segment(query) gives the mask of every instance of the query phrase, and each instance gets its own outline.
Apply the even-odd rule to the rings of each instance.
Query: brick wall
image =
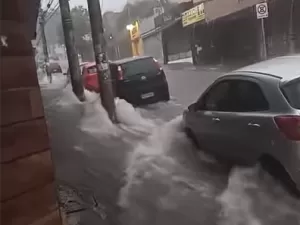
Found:
[[[0,34],[7,37],[7,47],[1,45],[0,75],[1,131],[1,224],[6,225],[55,225],[60,225],[61,221],[56,200],[54,180],[54,171],[51,159],[47,126],[44,116],[40,90],[38,84],[33,52],[31,44],[31,38],[28,31],[28,21],[32,22],[26,13],[33,13],[35,9],[31,11],[27,8],[24,10],[19,10],[22,4],[26,2],[26,7],[31,6],[30,1],[12,0],[1,1],[2,6],[1,19],[1,29]],[[12,9],[14,13],[10,12]]]

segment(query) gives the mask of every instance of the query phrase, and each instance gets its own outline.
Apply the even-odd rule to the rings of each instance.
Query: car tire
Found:
[[[168,102],[170,100],[170,96],[169,95],[163,99],[164,101]]]
[[[288,192],[295,196],[295,197],[300,198],[300,191],[297,187],[295,182],[292,179],[282,164],[277,160],[271,156],[267,155],[265,155],[261,157],[259,161],[260,161],[262,168],[274,178],[279,180]]]

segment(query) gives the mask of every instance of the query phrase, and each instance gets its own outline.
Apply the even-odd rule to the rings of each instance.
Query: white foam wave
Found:
[[[128,159],[126,173],[126,184],[121,191],[119,200],[119,204],[123,207],[127,208],[133,205],[138,191],[143,193],[143,197],[150,201],[154,200],[148,198],[147,187],[146,183],[150,180],[154,183],[162,186],[169,191],[162,195],[159,190],[154,198],[158,198],[155,204],[159,204],[161,197],[164,205],[175,204],[172,199],[175,192],[181,192],[182,187],[196,191],[203,197],[207,197],[211,196],[209,189],[211,188],[205,181],[197,180],[195,174],[178,161],[176,152],[184,151],[184,147],[189,147],[190,144],[182,130],[181,122],[182,120],[181,116],[160,127],[156,128],[148,139],[138,145]]]
[[[264,171],[258,166],[254,168],[239,168],[241,167],[234,168],[230,175],[227,189],[220,195],[218,199],[221,204],[223,209],[221,219],[219,223],[221,225],[278,225],[283,224],[296,225],[300,225],[300,201],[296,199],[286,191],[280,183]]]

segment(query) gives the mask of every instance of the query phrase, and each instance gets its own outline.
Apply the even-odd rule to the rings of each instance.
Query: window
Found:
[[[249,112],[260,111],[264,111],[269,109],[269,104],[264,95],[260,87],[257,83],[249,81],[236,81],[235,86],[236,90],[234,96],[232,96],[236,101],[238,103],[235,108],[237,112]]]
[[[93,74],[97,73],[97,69],[96,66],[92,66],[94,67],[90,67],[86,70],[88,70],[88,74]]]
[[[154,60],[153,58],[146,58],[142,59],[139,59],[122,64],[122,66],[123,72],[125,77],[129,77],[131,76],[144,74],[149,73],[153,73],[153,75],[157,75],[156,74],[159,69],[158,66]]]
[[[212,111],[226,111],[226,104],[224,104],[227,100],[230,87],[230,82],[226,81],[217,84],[211,88],[207,94],[206,94],[202,100],[200,100],[199,109],[207,110]]]
[[[297,109],[300,109],[300,80],[296,82],[293,82],[283,87],[283,92],[288,101],[291,106]]]
[[[227,81],[223,81],[215,85],[204,97],[200,105],[199,109],[207,110],[212,111],[237,112],[245,112],[264,111],[269,109],[269,105],[260,87],[255,83],[250,81],[240,80],[229,80]]]

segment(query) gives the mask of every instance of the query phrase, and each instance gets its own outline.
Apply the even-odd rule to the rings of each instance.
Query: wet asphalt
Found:
[[[61,207],[68,213],[70,224],[126,224],[173,225],[180,224],[259,225],[280,224],[287,223],[291,225],[300,224],[300,207],[299,202],[291,197],[280,187],[270,192],[268,188],[279,184],[258,168],[235,168],[230,171],[227,166],[219,163],[209,156],[199,153],[195,155],[196,149],[185,135],[181,127],[180,116],[184,108],[196,100],[205,89],[218,77],[222,75],[223,71],[216,67],[195,68],[189,65],[173,65],[165,68],[172,98],[169,103],[160,103],[136,109],[136,119],[140,114],[145,121],[140,122],[134,121],[126,125],[111,126],[105,118],[105,114],[99,105],[99,100],[94,97],[85,103],[80,103],[73,95],[70,87],[63,78],[58,78],[55,84],[41,86],[42,93],[51,142],[53,160],[55,165],[56,178]]]

